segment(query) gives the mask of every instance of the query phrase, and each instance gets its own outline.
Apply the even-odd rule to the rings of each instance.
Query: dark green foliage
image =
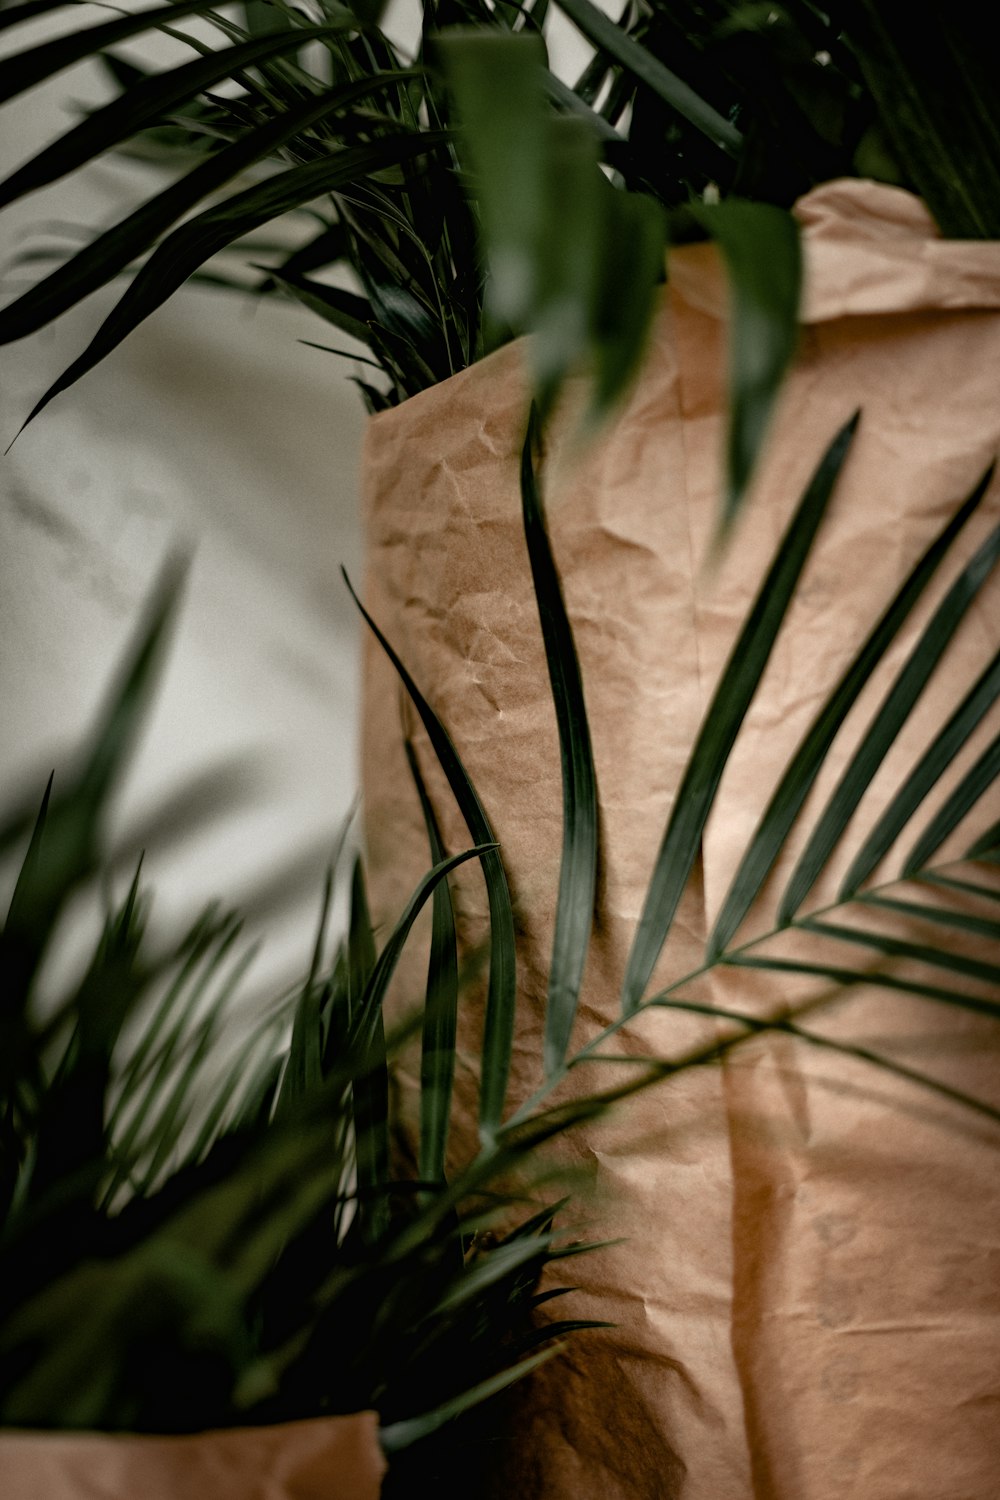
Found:
[[[502,1117],[509,1076],[515,1022],[516,970],[513,915],[507,880],[488,816],[447,732],[431,705],[427,702],[401,660],[355,595],[360,611],[395,667],[427,732],[472,839],[485,851],[482,860],[490,911],[490,949],[489,982],[481,1056],[480,1121],[484,1141],[490,1141]]]
[[[597,879],[599,822],[597,787],[580,667],[554,561],[548,541],[532,452],[540,436],[533,412],[522,455],[521,482],[524,529],[543,636],[559,735],[563,796],[563,843],[553,951],[549,975],[543,1061],[547,1077],[559,1074],[564,1066],[577,1008],[590,940]]]
[[[630,955],[623,988],[623,1004],[626,1014],[638,1008],[670,928],[700,848],[702,835],[730,753],[768,661],[835,484],[850,449],[858,421],[858,413],[836,435],[815,472],[731,654],[700,731],[665,832]]]
[[[726,519],[742,499],[795,338],[799,274],[793,226],[783,213],[802,192],[837,175],[867,175],[918,189],[949,236],[998,236],[996,167],[1000,117],[987,69],[986,25],[965,0],[946,9],[842,0],[820,8],[810,1],[674,0],[627,6],[617,22],[588,0],[559,0],[560,8],[594,50],[574,88],[548,70],[544,40],[545,8],[424,0],[421,43],[411,58],[378,30],[378,5],[324,8],[319,26],[286,1],[245,6],[243,25],[191,0],[82,28],[14,54],[0,65],[0,98],[12,97],[87,55],[104,58],[119,93],[13,174],[0,190],[0,206],[118,146],[179,169],[172,185],[102,234],[0,313],[0,339],[23,338],[126,270],[138,280],[90,345],[34,408],[79,378],[185,281],[240,285],[204,264],[221,249],[280,216],[299,228],[298,243],[278,255],[253,292],[291,294],[357,340],[384,375],[381,385],[354,377],[370,410],[382,410],[463,368],[512,335],[528,332],[534,393],[545,416],[568,372],[583,368],[593,376],[592,420],[603,419],[625,392],[641,357],[663,270],[667,223],[675,240],[718,233],[730,275],[734,315]],[[167,24],[197,55],[155,75],[107,50]],[[230,191],[246,172],[278,174],[202,211],[203,231],[172,226],[211,195]],[[198,13],[219,32],[215,45],[183,32],[184,17]],[[29,4],[4,13],[10,28],[48,8]]]
[[[581,1324],[572,1319],[539,1332],[531,1313],[542,1266],[568,1249],[548,1210],[505,1238],[489,1225],[526,1216],[490,1186],[509,1154],[481,1160],[467,1187],[444,1182],[443,1151],[451,1097],[441,1078],[454,1066],[455,950],[436,942],[427,989],[436,1063],[424,1085],[432,1099],[434,1173],[412,1181],[392,1161],[383,996],[414,918],[456,865],[482,851],[439,857],[393,929],[376,945],[359,864],[353,867],[349,929],[331,957],[326,932],[334,871],[328,879],[314,954],[303,984],[257,1024],[230,1004],[248,963],[235,918],[212,906],[180,940],[157,952],[146,930],[147,901],[137,872],[121,902],[111,905],[91,962],[57,1006],[40,1011],[39,975],[61,936],[59,920],[71,897],[103,874],[106,857],[105,808],[124,771],[151,692],[179,581],[172,566],[158,590],[144,631],[76,774],[48,788],[28,839],[0,943],[0,1021],[3,1039],[0,1138],[0,1420],[5,1425],[174,1432],[376,1407],[395,1456],[534,1366],[540,1343]],[[26,837],[25,815],[16,811],[1,833],[4,852]],[[217,1050],[244,1033],[220,1070]]]

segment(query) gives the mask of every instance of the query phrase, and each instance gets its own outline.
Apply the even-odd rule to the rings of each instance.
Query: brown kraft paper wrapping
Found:
[[[1000,1310],[1000,1136],[985,1118],[864,1062],[773,1035],[629,1102],[615,1118],[560,1144],[564,1165],[585,1168],[598,1193],[585,1207],[588,1231],[625,1242],[572,1263],[573,1315],[612,1319],[615,1330],[577,1336],[522,1397],[506,1473],[520,1495],[570,1500],[833,1500],[847,1492],[875,1500],[995,1500],[1000,1472],[997,1335]],[[807,261],[802,340],[752,494],[721,565],[707,565],[718,504],[725,397],[725,288],[714,249],[699,245],[672,252],[669,285],[640,380],[608,434],[580,455],[568,419],[550,442],[545,503],[582,666],[601,797],[602,856],[594,937],[575,1037],[578,1043],[617,1015],[624,964],[672,798],[721,669],[793,508],[834,431],[860,406],[863,425],[724,778],[695,873],[654,980],[666,982],[694,969],[741,852],[801,736],[909,568],[979,478],[1000,447],[1000,245],[941,242],[919,202],[896,189],[843,181],[815,191],[798,206]],[[539,1083],[541,1022],[562,836],[557,736],[521,527],[518,469],[526,409],[519,348],[514,345],[369,423],[366,462],[370,607],[452,734],[499,835],[515,901],[521,980],[511,1101]],[[875,987],[856,986],[810,1024],[999,1104],[997,1024]],[[401,745],[399,691],[391,669],[373,645],[367,655],[364,765],[367,827],[376,919],[393,920],[428,863],[425,840]],[[806,905],[829,905],[858,841],[999,644],[995,580],[972,608]],[[998,522],[995,486],[853,710],[740,942],[767,931],[787,875],[848,758],[957,569]],[[766,1014],[818,994],[775,975],[721,969],[688,996]],[[705,1021],[654,1010],[625,1030],[620,1046],[672,1056],[708,1035]],[[465,997],[455,1155],[474,1143],[476,997]],[[469,842],[425,741],[413,735],[450,850]],[[485,894],[471,865],[453,881],[462,933],[482,936]],[[997,731],[995,717],[979,729],[913,825],[922,826]],[[954,859],[999,813],[990,793],[935,858]],[[887,912],[878,924],[914,942],[941,940],[924,922]],[[864,967],[867,950],[811,941],[822,961]],[[910,832],[876,877],[889,881],[916,835]],[[417,995],[423,958],[405,976],[401,1001]],[[579,1069],[580,1088],[610,1081]]]
[[[378,1443],[378,1416],[372,1411],[264,1427],[251,1427],[179,1436],[112,1435],[89,1433],[0,1432],[0,1491],[6,1500],[378,1500],[386,1465]]]

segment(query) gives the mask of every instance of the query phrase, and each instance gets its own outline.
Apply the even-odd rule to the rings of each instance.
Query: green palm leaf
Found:
[[[549,1348],[531,1356],[513,1367],[487,1379],[462,1395],[422,1415],[390,1424],[381,1428],[379,1438],[383,1450],[390,1456],[410,1446],[433,1433],[466,1411],[498,1394],[526,1376],[559,1352],[557,1348]]]
[[[160,6],[68,34],[43,43],[0,61],[0,102],[11,99],[78,62],[143,32],[167,25],[174,20],[212,8],[212,0],[178,0],[178,3]],[[19,13],[6,17],[6,25],[29,17],[18,7]]]
[[[543,637],[559,736],[563,797],[563,840],[553,945],[546,1004],[543,1061],[547,1077],[562,1070],[577,1009],[592,926],[598,862],[598,811],[597,786],[581,674],[560,584],[545,528],[532,451],[540,437],[534,413],[522,451],[521,488],[524,528]]]
[[[360,860],[355,860],[352,879],[348,942],[349,995],[354,1026],[365,1029],[361,1067],[352,1087],[358,1195],[366,1233],[374,1242],[381,1238],[389,1224],[389,1207],[386,1192],[389,1179],[388,1086],[385,1035],[381,999],[371,1007],[370,1017],[364,1019],[367,991],[377,961],[375,940],[370,917],[365,882]]]
[[[1000,922],[963,911],[956,911],[951,908],[882,895],[869,895],[862,898],[864,906],[897,913],[935,924],[995,940],[1000,940]]]
[[[285,1071],[281,1083],[278,1106],[281,1111],[312,1095],[321,1086],[323,1075],[323,1010],[327,986],[320,981],[320,973],[333,895],[334,869],[331,865],[326,874],[319,922],[309,971],[301,989],[296,1006]]]
[[[1000,820],[991,826],[981,837],[977,839],[967,852],[967,859],[989,859],[995,862],[995,857],[1000,849]]]
[[[837,479],[848,453],[859,420],[856,414],[836,435],[814,474],[739,637],[720,680],[680,786],[656,862],[629,957],[623,989],[623,1010],[627,1015],[637,1009],[664,944],[699,849],[702,834],[727,761],[768,660]]]
[[[199,165],[167,189],[152,198],[74,255],[71,259],[0,312],[0,343],[10,342],[29,335],[114,278],[187,212],[254,164],[272,155],[323,120],[382,87],[381,81],[365,80],[300,103],[252,130]],[[370,167],[384,166],[393,157],[372,157]],[[292,195],[291,208],[310,200]],[[317,186],[312,197],[327,189]],[[232,239],[245,232],[238,228]]]
[[[1000,982],[1000,965],[942,948],[891,937],[870,930],[845,926],[827,919],[805,918],[797,924],[799,929],[851,945],[870,948],[888,957],[911,959],[922,964],[940,968],[994,985]]]
[[[996,654],[943,727],[938,732],[924,754],[904,781],[855,856],[844,878],[839,895],[844,900],[853,897],[881,860],[929,793],[947,770],[979,724],[1000,695],[1000,653]]]
[[[802,263],[797,225],[789,213],[770,205],[731,199],[712,205],[699,205],[693,212],[719,245],[726,267],[730,291],[728,428],[726,454],[726,482],[722,518],[723,530],[732,524],[743,501],[768,430],[776,398],[798,343]]]
[[[353,22],[342,22],[340,26],[304,27],[299,30],[267,34],[180,65],[144,80],[93,113],[25,163],[0,184],[0,208],[62,177],[119,144],[210,87],[253,64],[279,55],[313,39],[333,35]]]
[[[742,136],[739,130],[709,105],[682,79],[673,73],[590,0],[557,0],[559,7],[590,42],[618,62],[725,153],[734,156],[739,154],[742,144]]]
[[[948,836],[953,832],[981,798],[994,784],[1000,773],[1000,734],[992,740],[944,803],[918,840],[904,862],[903,872],[906,876],[918,873],[926,866]],[[995,842],[995,831],[991,831],[986,842]]]
[[[59,393],[68,388],[111,352],[215,253],[272,219],[312,201],[321,194],[344,187],[373,170],[426,151],[443,142],[445,136],[410,136],[381,141],[374,145],[339,151],[330,156],[280,173],[184,223],[155,250],[86,350],[45,393],[29,414],[29,422]],[[329,111],[328,100],[323,106],[311,106],[309,113],[318,115]]]
[[[268,269],[261,266],[280,288],[331,324],[361,343],[371,344],[374,313],[370,303],[364,298],[341,288],[327,286],[303,275],[289,274],[283,269]]]
[[[929,1090],[991,1119],[1000,1121],[1000,1110],[976,1097],[951,1087],[933,1076],[908,1067],[897,1060],[859,1045],[826,1036],[810,1029],[798,1022],[786,1019],[759,1019],[716,1005],[672,999],[656,1002],[657,1006],[689,1012],[734,1023],[749,1032],[760,1034],[779,1032],[794,1037],[810,1046],[866,1062],[881,1070],[890,1072],[924,1090]],[[612,1061],[648,1064],[655,1059],[630,1056]],[[601,1054],[596,1054],[592,1061],[613,1060]]]
[[[502,1117],[512,1054],[516,1001],[516,965],[513,916],[506,876],[487,814],[447,732],[400,659],[355,594],[345,573],[345,581],[362,615],[392,663],[422,721],[471,837],[479,844],[494,846],[481,857],[490,913],[490,957],[489,984],[481,1059],[480,1127],[486,1141],[492,1138]]]
[[[915,565],[840,680],[790,762],[737,869],[709,940],[708,951],[711,958],[725,950],[757,895],[824,764],[835,737],[863,689],[943,561],[951,545],[978,506],[992,476],[992,468]]]
[[[432,927],[422,1036],[419,1167],[421,1177],[430,1181],[444,1180],[454,1075],[459,989],[457,936],[453,903],[447,879],[435,886],[432,909]],[[433,865],[438,864],[446,857],[434,811],[411,743],[407,740],[405,749],[421,804]]]
[[[876,968],[860,969],[809,960],[796,960],[744,953],[725,956],[719,961],[729,967],[761,970],[771,973],[824,979],[845,990],[858,986],[867,986],[938,1002],[945,1005],[1000,1020],[1000,1004],[975,994],[889,973]],[[864,935],[851,931],[851,938],[866,946],[863,941]],[[896,956],[917,956],[904,953]],[[925,950],[936,954],[938,950]]]

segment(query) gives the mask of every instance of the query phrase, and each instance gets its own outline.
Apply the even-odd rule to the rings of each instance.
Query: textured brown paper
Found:
[[[994,1500],[999,1485],[1000,1135],[982,1118],[868,1065],[775,1036],[740,1049],[724,1067],[687,1074],[632,1101],[614,1119],[561,1144],[563,1162],[588,1169],[597,1189],[587,1228],[626,1243],[572,1263],[573,1315],[613,1319],[615,1331],[577,1337],[523,1397],[504,1479],[519,1495],[571,1500],[833,1500],[848,1492],[875,1500]],[[595,929],[576,1041],[615,1018],[625,960],[672,798],[721,668],[797,499],[835,430],[860,405],[863,425],[723,783],[696,872],[655,978],[667,983],[694,969],[738,858],[799,738],[906,572],[1000,447],[1000,246],[939,241],[920,203],[898,190],[848,181],[823,187],[801,203],[807,274],[801,347],[752,496],[721,567],[706,564],[719,501],[724,391],[725,288],[712,247],[678,249],[642,376],[612,430],[583,456],[557,430],[548,460],[547,515],[582,664],[601,795],[602,858]],[[555,726],[521,526],[517,472],[525,415],[520,349],[515,345],[370,422],[366,458],[370,607],[452,733],[499,835],[516,905],[521,981],[512,1100],[539,1083],[541,1017],[558,874],[561,799]],[[1000,1104],[1000,1037],[995,1024],[901,995],[857,987],[813,1024]],[[374,908],[384,922],[399,913],[428,856],[401,749],[399,693],[391,672],[374,647],[367,656],[364,767]],[[850,855],[924,745],[998,647],[997,587],[987,587],[872,786],[809,908],[831,902]],[[848,721],[802,815],[808,827],[956,569],[998,521],[996,486]],[[685,994],[763,1013],[815,994],[773,976],[725,971]],[[673,1055],[708,1035],[707,1023],[658,1010],[623,1031],[619,1048]],[[474,1060],[481,1018],[466,1001],[456,1156],[474,1141]],[[451,850],[469,841],[421,735],[414,738]],[[485,892],[471,865],[454,881],[462,931],[473,940],[483,932]],[[803,838],[797,835],[741,939],[763,932]],[[984,798],[940,857],[953,857],[1000,813],[995,798]],[[928,801],[919,828],[997,730],[994,718]],[[926,941],[934,930],[895,916],[885,930]],[[863,951],[830,946],[824,960],[861,966]],[[416,995],[423,960],[417,958],[402,988]],[[575,1074],[583,1088],[611,1081],[595,1070]],[[889,879],[907,840],[878,877]]]
[[[78,1434],[0,1433],[0,1492],[6,1500],[377,1500],[386,1466],[377,1442],[378,1414],[366,1412],[265,1427],[232,1429],[189,1436],[125,1436],[88,1433]]]

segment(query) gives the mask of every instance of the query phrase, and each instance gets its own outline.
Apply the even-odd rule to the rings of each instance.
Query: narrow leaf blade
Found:
[[[737,156],[743,144],[740,131],[703,100],[680,78],[669,70],[646,48],[629,35],[627,31],[589,0],[557,0],[559,7],[594,46],[612,57],[728,155]]]
[[[459,990],[457,940],[454,911],[449,885],[445,878],[435,887],[432,905],[432,929],[422,1036],[419,1169],[421,1177],[429,1181],[444,1181],[454,1073]],[[438,825],[412,745],[406,741],[406,752],[421,804],[433,865],[446,858]]]
[[[958,533],[977,507],[989,481],[988,474],[912,569],[827,700],[789,764],[745,852],[725,898],[707,947],[710,958],[723,951],[746,915],[771,869],[822,767],[836,735],[864,687],[924,591]]]
[[[36,404],[28,418],[29,422],[58,394],[68,388],[113,351],[142,322],[159,307],[208,259],[254,229],[391,163],[432,150],[446,138],[439,131],[384,139],[373,145],[346,149],[278,174],[185,222],[157,247],[82,355],[65,371]],[[311,113],[319,115],[330,109],[329,102],[309,106]]]
[[[502,1117],[512,1054],[516,1001],[516,966],[513,914],[506,877],[498,851],[495,846],[481,855],[490,914],[490,956],[489,983],[482,1052],[482,1075],[480,1101],[480,1126],[484,1137],[491,1140]],[[358,598],[344,572],[345,582],[366,622],[394,666],[423,723],[470,834],[478,845],[495,845],[495,837],[484,808],[448,734],[398,656]]]
[[[810,549],[851,444],[860,416],[854,415],[836,435],[812,477],[719,682],[677,794],[657,858],[630,955],[623,988],[623,1008],[627,1015],[638,1007],[664,944],[699,848],[702,834],[732,746],[765,668]]]
[[[1000,774],[1000,734],[998,734],[966,774],[932,819],[906,859],[903,872],[906,877],[917,874],[926,866],[945,840],[993,785]]]
[[[848,869],[839,893],[841,901],[853,898],[945,772],[1000,695],[1000,652],[994,658],[940,731],[905,780],[865,840]]]
[[[728,429],[726,451],[726,482],[721,529],[729,528],[739,511],[765,439],[780,387],[797,345],[802,262],[798,228],[791,214],[773,205],[729,199],[714,205],[698,205],[696,216],[720,246],[726,267],[730,292]]]
[[[563,839],[552,957],[550,966],[544,1037],[544,1064],[547,1077],[559,1072],[564,1062],[576,1014],[592,928],[598,857],[598,812],[597,785],[582,679],[574,639],[547,533],[532,453],[539,432],[533,415],[522,451],[521,487],[524,528],[558,728],[563,796]]]

